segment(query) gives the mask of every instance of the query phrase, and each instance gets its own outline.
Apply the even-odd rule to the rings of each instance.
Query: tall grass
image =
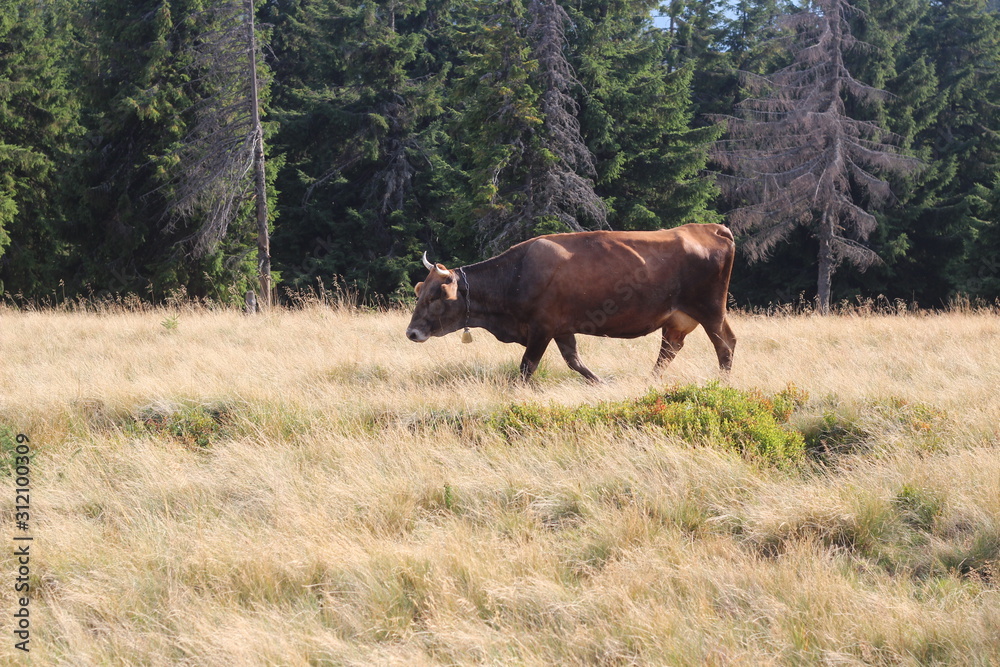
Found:
[[[184,308],[178,303],[167,309],[0,310],[0,433],[28,432],[35,448],[32,507],[37,560],[33,561],[32,654],[34,664],[98,665],[367,664],[995,664],[1000,662],[1000,453],[997,426],[1000,421],[1000,320],[992,313],[803,315],[737,315],[732,324],[740,339],[728,387],[751,396],[773,396],[793,383],[808,397],[789,418],[809,452],[802,466],[776,467],[686,433],[586,419],[567,429],[554,423],[512,434],[487,422],[517,406],[539,406],[550,415],[591,415],[671,387],[710,387],[717,375],[714,351],[699,329],[660,381],[650,376],[659,341],[582,339],[581,357],[609,382],[596,388],[585,383],[550,349],[535,383],[515,381],[519,350],[478,332],[472,346],[447,336],[418,346],[404,339],[407,313],[310,306],[249,317],[231,309]],[[3,476],[2,515],[13,516],[13,482]],[[10,636],[0,643],[0,661],[18,658]],[[0,573],[12,578],[16,563],[4,548]],[[9,619],[13,593],[3,594],[0,612]]]

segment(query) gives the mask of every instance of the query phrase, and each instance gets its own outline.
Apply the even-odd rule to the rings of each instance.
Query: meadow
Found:
[[[567,368],[552,345],[530,385],[515,380],[521,347],[500,344],[482,330],[465,346],[456,334],[417,345],[403,336],[409,313],[318,306],[259,314],[179,306],[172,309],[0,310],[0,504],[7,543],[0,552],[0,662],[25,661],[12,636],[15,493],[8,460],[18,431],[31,438],[31,663],[38,665],[415,665],[500,664],[535,665],[1000,664],[1000,317],[994,312],[731,315],[738,342],[732,375],[720,382],[714,353],[700,328],[660,379],[650,375],[659,342],[655,335],[631,341],[581,338],[581,358],[607,383],[592,387]],[[655,391],[665,396],[693,387],[773,407],[780,391],[797,397],[778,425],[805,446],[799,459],[773,462],[684,430],[615,421],[616,407]],[[512,429],[496,425],[513,407],[537,420],[532,428]]]

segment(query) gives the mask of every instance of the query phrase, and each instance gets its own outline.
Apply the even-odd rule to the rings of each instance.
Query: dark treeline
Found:
[[[832,299],[880,295],[934,308],[961,294],[990,301],[1000,298],[1000,30],[997,3],[987,0],[720,1],[588,0],[257,0],[255,10],[274,282],[279,289],[347,283],[368,300],[403,296],[423,273],[420,253],[452,265],[476,261],[531,235],[581,229],[653,229],[691,222],[735,222],[740,251],[731,291],[740,305],[765,305],[816,296],[818,260],[835,269]],[[248,0],[0,0],[0,292],[11,299],[60,300],[82,294],[134,294],[155,302],[182,289],[191,295],[230,300],[256,286],[257,245],[251,149]],[[853,150],[870,158],[831,187],[858,224],[840,226],[807,207],[768,228],[768,213],[728,217],[743,202],[739,188],[719,187],[719,178],[745,177],[746,154],[727,150],[743,136],[771,146],[763,164],[790,177],[817,164],[794,166],[782,157],[797,150],[790,136],[826,155],[817,131],[856,131]],[[839,124],[799,121],[792,136],[746,128],[781,106],[770,97],[801,80],[799,69],[815,66],[817,52],[838,54],[847,88],[836,93]],[[804,10],[820,16],[846,6],[833,44],[819,22],[786,19]],[[895,168],[878,173],[881,150],[892,150]],[[780,230],[780,240],[753,236],[762,229]],[[754,202],[768,204],[766,187]]]

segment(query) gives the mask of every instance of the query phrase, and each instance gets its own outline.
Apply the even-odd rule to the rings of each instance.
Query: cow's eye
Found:
[[[444,311],[444,303],[440,300],[436,300],[429,303],[428,310],[430,314],[436,316],[440,316]]]

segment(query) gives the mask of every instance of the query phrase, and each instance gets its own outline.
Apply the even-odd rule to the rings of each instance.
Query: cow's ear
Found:
[[[415,288],[415,292],[418,297],[419,295],[422,287],[424,283],[420,282],[416,284]]]

